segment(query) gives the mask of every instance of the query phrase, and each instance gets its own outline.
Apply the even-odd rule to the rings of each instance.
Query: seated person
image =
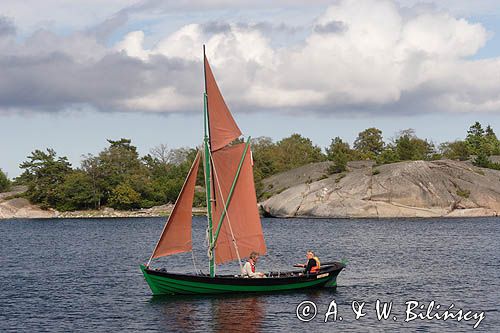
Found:
[[[320,261],[318,257],[316,256],[312,250],[308,250],[306,254],[306,256],[308,260],[306,264],[297,264],[296,266],[304,267],[305,268],[304,273],[318,273],[320,269]]]
[[[248,260],[243,267],[242,271],[242,275],[246,277],[255,278],[259,278],[264,277],[264,273],[260,272],[256,272],[256,262],[258,261],[259,255],[257,252],[252,252],[250,255]]]

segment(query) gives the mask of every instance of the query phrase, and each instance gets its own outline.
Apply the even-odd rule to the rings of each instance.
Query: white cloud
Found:
[[[183,95],[177,91],[175,87],[168,87],[166,88],[161,88],[149,94],[143,96],[127,99],[120,102],[121,106],[129,110],[139,109],[140,110],[156,112],[177,112],[180,110],[193,108],[195,99],[190,96]],[[196,104],[200,105],[201,99]]]
[[[392,110],[411,106],[405,104],[403,96],[417,96],[429,111],[490,111],[499,101],[494,89],[487,93],[482,93],[475,85],[486,89],[500,83],[499,77],[482,73],[485,66],[495,72],[496,61],[487,62],[470,60],[466,58],[475,54],[487,41],[487,32],[482,26],[440,11],[418,9],[412,12],[405,9],[404,16],[401,9],[395,2],[368,0],[361,1],[345,0],[329,8],[314,23],[323,29],[314,29],[302,45],[280,49],[273,49],[268,39],[260,31],[229,24],[224,29],[222,25],[210,35],[204,34],[201,24],[187,25],[158,43],[149,53],[181,58],[195,61],[200,59],[199,45],[206,41],[209,56],[225,95],[232,104],[248,109],[297,108],[309,108],[331,112],[350,108],[367,110],[371,108]],[[325,27],[333,27],[329,32]]]
[[[446,14],[439,14],[427,13],[418,16],[410,20],[404,25],[401,38],[404,42],[402,46],[406,52],[422,52],[430,57],[441,58],[459,58],[474,55],[485,44],[487,35],[485,29],[479,24],[472,24],[463,19],[457,19]]]
[[[488,33],[482,25],[427,6],[401,8],[398,2],[387,0],[342,0],[329,7],[313,22],[305,39],[278,48],[267,32],[254,22],[243,24],[231,22],[203,23],[195,22],[187,24],[147,47],[144,42],[147,32],[139,30],[128,33],[112,47],[107,47],[90,33],[75,33],[61,37],[47,31],[37,32],[21,44],[12,40],[2,49],[16,59],[50,58],[56,52],[61,59],[61,63],[45,65],[39,63],[18,69],[9,67],[8,74],[20,83],[19,87],[28,85],[40,95],[42,90],[50,94],[39,101],[32,94],[27,102],[22,93],[9,86],[10,97],[4,101],[3,109],[12,104],[36,107],[37,103],[57,109],[72,103],[86,103],[103,110],[129,110],[163,112],[180,112],[198,110],[202,86],[201,45],[206,44],[208,56],[223,93],[232,109],[239,110],[311,111],[329,113],[348,110],[367,112],[472,112],[477,111],[494,112],[499,110],[500,59],[470,60],[487,43]],[[61,72],[41,80],[40,73],[53,71],[61,67]],[[68,79],[68,75],[79,80],[78,84]]]
[[[124,37],[122,41],[121,41],[114,46],[117,51],[124,51],[128,56],[138,58],[145,61],[148,57],[149,51],[143,48],[144,36],[144,31],[134,31],[129,33]]]

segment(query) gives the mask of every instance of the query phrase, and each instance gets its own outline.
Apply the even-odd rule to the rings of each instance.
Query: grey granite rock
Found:
[[[353,217],[431,217],[447,216],[451,217],[466,216],[496,216],[500,210],[500,171],[474,167],[470,163],[446,160],[436,161],[411,161],[384,165],[353,168],[348,173],[332,175],[325,179],[295,185],[275,195],[260,204],[265,214],[278,217],[291,217],[298,216],[348,218]],[[279,176],[286,180],[285,173]]]

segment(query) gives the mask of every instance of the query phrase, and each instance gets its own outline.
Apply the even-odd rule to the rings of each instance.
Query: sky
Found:
[[[492,0],[448,0],[434,1],[390,0],[286,1],[192,0],[163,1],[155,0],[74,0],[70,2],[58,0],[1,0],[0,5],[0,168],[12,178],[20,174],[19,164],[35,149],[53,148],[61,156],[65,156],[78,168],[83,154],[96,154],[107,146],[106,139],[130,138],[142,155],[161,143],[170,147],[195,146],[202,142],[203,79],[202,44],[206,45],[207,55],[226,102],[245,135],[270,137],[277,140],[295,133],[302,134],[324,148],[338,135],[352,144],[360,131],[369,127],[382,129],[385,140],[391,140],[401,129],[413,128],[418,136],[439,143],[464,138],[468,127],[477,120],[500,130],[500,3]]]

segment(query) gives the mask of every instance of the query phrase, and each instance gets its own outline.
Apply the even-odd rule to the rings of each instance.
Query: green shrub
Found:
[[[325,174],[322,175],[322,176],[317,179],[317,181],[323,180],[329,178],[329,175]]]
[[[10,181],[7,177],[5,173],[0,169],[0,192],[4,192],[9,190],[11,186],[11,182]]]
[[[275,193],[278,194],[279,194],[288,189],[288,187],[283,187],[285,188],[282,188]]]
[[[469,198],[470,194],[470,191],[468,190],[463,190],[460,188],[458,188],[456,192],[457,195],[464,198]]]
[[[70,211],[82,209],[96,208],[98,199],[97,195],[93,186],[92,179],[85,173],[81,171],[74,171],[65,175],[63,182],[56,187],[56,192],[57,198],[55,208],[61,211]]]
[[[110,206],[116,209],[126,210],[131,209],[138,208],[140,207],[141,199],[140,194],[133,189],[130,185],[126,184],[120,184],[114,188],[111,195],[109,200]]]
[[[339,183],[341,179],[345,177],[347,175],[345,174],[347,173],[343,172],[339,174],[338,174],[337,178],[335,180],[336,183]]]
[[[489,167],[490,169],[499,170],[500,170],[500,163],[492,162],[490,162]]]
[[[196,191],[194,196],[193,205],[195,207],[206,207],[206,196],[205,192],[200,192]]]
[[[336,174],[342,173],[342,172],[346,171],[347,167],[347,161],[339,161],[339,164],[336,163],[331,165],[327,168],[327,174],[331,175]]]
[[[260,201],[266,200],[272,196],[272,194],[268,192],[263,192],[260,197],[259,199],[262,200]]]

